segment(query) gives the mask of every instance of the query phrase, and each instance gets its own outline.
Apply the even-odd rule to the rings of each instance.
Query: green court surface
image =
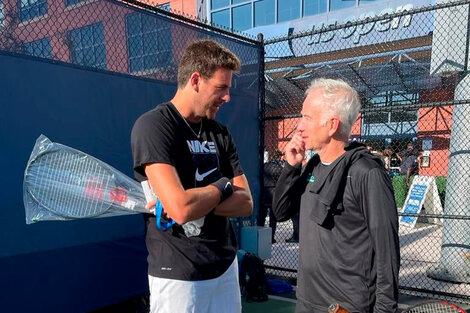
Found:
[[[290,299],[283,300],[279,297],[269,297],[268,301],[262,302],[246,302],[244,298],[242,298],[242,313],[256,313],[260,312],[279,313],[295,313],[295,303]]]

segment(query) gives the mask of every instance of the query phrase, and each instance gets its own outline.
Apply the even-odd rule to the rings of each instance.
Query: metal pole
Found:
[[[264,139],[265,133],[264,129],[265,117],[265,104],[264,65],[265,67],[264,58],[264,38],[262,33],[258,33],[257,39],[260,44],[259,55],[259,107],[259,113],[260,111],[259,120],[259,154],[260,162],[259,160],[260,168],[259,172],[260,178],[259,180],[260,184],[260,189],[258,205],[258,210],[253,215],[252,225],[256,225],[256,220],[259,214],[259,209],[262,204],[263,195],[264,191],[264,153],[265,143]]]
[[[470,99],[470,74],[468,74],[468,27],[470,23],[469,10],[469,5],[462,5],[457,7],[446,9],[440,12],[436,12],[436,19],[433,38],[433,58],[438,61],[434,63],[434,73],[449,75],[458,73],[458,80],[453,97],[457,101]],[[450,141],[450,153],[449,166],[446,189],[446,195],[444,211],[445,215],[470,215],[470,103],[454,106],[452,118],[452,131]],[[444,221],[440,261],[437,265],[427,271],[428,276],[435,279],[461,283],[470,283],[470,220],[449,218]]]

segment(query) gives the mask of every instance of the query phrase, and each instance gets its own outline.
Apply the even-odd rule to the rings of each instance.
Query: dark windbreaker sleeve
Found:
[[[377,272],[375,313],[383,312],[384,313],[397,312],[398,288],[398,281],[400,258],[398,232],[398,216],[391,182],[384,170],[377,168],[369,170],[366,176],[361,189],[361,193],[362,203],[375,253],[375,264]]]
[[[273,200],[272,209],[277,221],[283,222],[287,220],[300,211],[300,199],[305,187],[301,183],[301,166],[293,167],[286,162],[279,178],[276,184]]]

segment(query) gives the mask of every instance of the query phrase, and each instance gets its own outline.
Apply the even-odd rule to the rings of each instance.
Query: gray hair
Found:
[[[318,78],[312,81],[305,93],[307,95],[315,89],[322,89],[324,98],[330,101],[324,101],[323,111],[321,124],[325,125],[329,118],[336,115],[340,121],[340,131],[342,135],[349,136],[352,127],[358,116],[361,106],[360,100],[357,91],[349,84],[343,80],[337,79]]]

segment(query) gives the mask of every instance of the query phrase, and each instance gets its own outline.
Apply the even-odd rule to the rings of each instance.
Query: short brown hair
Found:
[[[239,58],[234,53],[224,46],[212,40],[201,40],[190,43],[185,50],[179,64],[177,82],[178,80],[178,88],[184,87],[188,81],[192,73],[199,72],[204,78],[210,78],[217,69],[218,68],[225,68],[237,72],[239,71],[241,66]]]

